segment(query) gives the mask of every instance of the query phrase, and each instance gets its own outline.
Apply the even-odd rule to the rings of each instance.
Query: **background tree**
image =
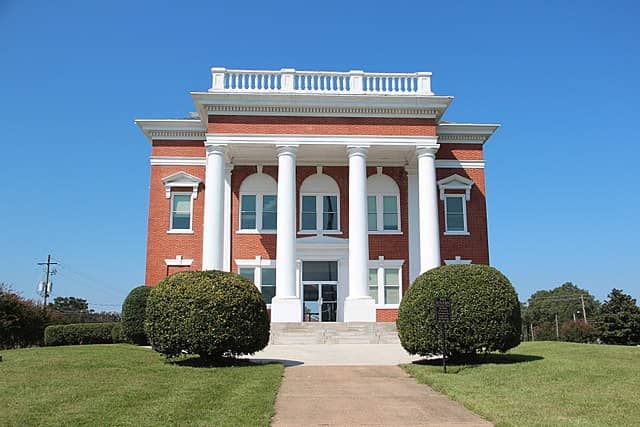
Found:
[[[640,309],[637,305],[635,299],[621,290],[614,288],[608,296],[609,299],[603,304],[600,311],[599,326],[599,330],[602,341],[608,344],[633,345],[640,344]]]
[[[88,304],[87,300],[81,298],[71,297],[55,297],[53,302],[48,305],[52,309],[62,313],[74,313],[78,314],[83,313],[88,313],[89,311]]]
[[[545,290],[537,291],[529,298],[527,306],[525,321],[530,324],[533,323],[534,327],[544,325],[542,324],[550,325],[555,328],[555,314],[558,314],[558,321],[560,325],[573,320],[574,313],[577,321],[583,318],[582,310],[581,295],[583,295],[587,319],[592,320],[598,312],[600,304],[587,290],[579,288],[570,282],[565,282],[564,284],[549,291]],[[555,329],[551,333],[555,338]]]

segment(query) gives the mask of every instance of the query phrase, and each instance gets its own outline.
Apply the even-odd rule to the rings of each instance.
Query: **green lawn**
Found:
[[[492,356],[494,363],[452,366],[447,375],[443,374],[441,366],[415,365],[404,365],[404,369],[420,381],[462,403],[470,409],[501,426],[561,425],[578,426],[623,426],[640,425],[640,348],[632,347],[546,342],[522,343],[506,355]]]
[[[2,351],[3,360],[0,364],[0,426],[90,425],[139,426],[194,425],[267,426],[274,410],[275,397],[281,381],[283,366],[277,364],[212,368],[182,366],[165,363],[163,357],[149,349],[122,344],[38,348]]]

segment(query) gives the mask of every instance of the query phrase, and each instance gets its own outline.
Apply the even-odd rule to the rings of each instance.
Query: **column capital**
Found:
[[[205,144],[206,150],[207,155],[225,155],[227,151],[227,145],[225,144]]]
[[[439,144],[436,144],[432,145],[416,146],[416,154],[418,158],[426,156],[435,158],[435,156],[440,146]]]
[[[347,152],[349,157],[354,156],[361,156],[366,157],[368,150],[370,146],[368,145],[348,145],[347,148]]]
[[[288,145],[276,145],[276,149],[277,153],[278,156],[285,155],[291,155],[296,156],[297,152],[299,146],[295,144],[290,144]]]

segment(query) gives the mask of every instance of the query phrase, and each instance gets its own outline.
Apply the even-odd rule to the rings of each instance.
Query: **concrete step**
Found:
[[[320,323],[304,322],[300,323],[271,323],[271,331],[270,344],[275,345],[320,344],[390,344],[399,343],[395,323],[382,322],[378,323]]]

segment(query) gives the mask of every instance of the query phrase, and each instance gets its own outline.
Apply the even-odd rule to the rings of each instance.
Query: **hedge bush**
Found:
[[[122,334],[122,326],[120,322],[114,324],[111,331],[112,342],[115,343],[121,343],[125,342],[125,340]]]
[[[10,291],[0,290],[0,349],[25,347],[42,344],[44,328],[47,323],[47,312],[31,301],[27,300],[16,294]]]
[[[45,345],[49,346],[68,345],[97,344],[105,344],[114,342],[112,334],[113,329],[120,324],[109,321],[104,323],[89,323],[58,325],[52,325],[47,327],[44,334],[45,338]]]
[[[264,348],[268,344],[270,328],[267,310],[262,296],[254,284],[237,274],[212,270],[176,273],[161,280],[149,296],[147,303],[145,330],[153,349],[169,357],[177,356],[184,352],[200,355],[203,359],[218,359],[224,356],[235,356],[243,354],[252,354]]]
[[[144,330],[144,323],[146,310],[147,300],[152,288],[147,286],[140,286],[135,288],[129,293],[124,302],[122,308],[122,333],[124,339],[138,345],[148,345],[148,340]]]
[[[480,352],[499,351],[503,352],[520,344],[521,323],[520,306],[515,290],[507,278],[497,270],[489,266],[469,264],[442,266],[426,272],[417,278],[403,298],[399,308],[397,323],[399,337],[404,348],[410,353],[424,356],[442,353],[441,326],[436,320],[434,300],[437,297],[448,297],[451,302],[451,320],[447,325],[447,349],[450,356],[470,355]]]

